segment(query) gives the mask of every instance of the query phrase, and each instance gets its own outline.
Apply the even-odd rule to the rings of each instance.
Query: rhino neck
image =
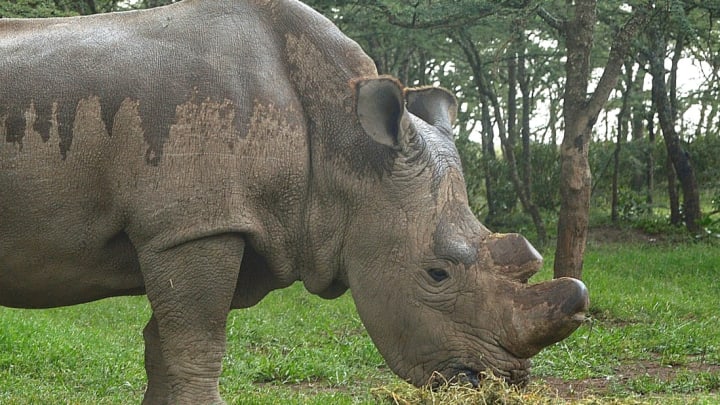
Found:
[[[293,1],[278,1],[283,7],[277,7],[272,16],[279,27],[284,27],[279,35],[292,87],[301,103],[306,120],[312,163],[316,163],[318,159],[337,158],[350,164],[352,169],[365,171],[380,166],[366,158],[382,150],[363,132],[354,112],[354,93],[350,81],[363,77],[374,77],[378,75],[374,62],[362,50],[358,44],[346,36],[329,20],[302,3]]]
[[[357,182],[361,172],[371,170],[377,164],[364,157],[373,155],[364,151],[374,147],[362,131],[354,113],[354,99],[350,81],[356,77],[377,76],[375,65],[356,43],[344,35],[327,19],[301,3],[292,1],[275,1],[267,8],[268,16],[279,29],[278,39],[282,44],[291,86],[301,104],[307,130],[308,160],[309,173],[305,205],[302,241],[302,258],[299,264],[299,277],[310,292],[329,298],[342,294],[348,288],[341,258],[354,198],[353,181]]]

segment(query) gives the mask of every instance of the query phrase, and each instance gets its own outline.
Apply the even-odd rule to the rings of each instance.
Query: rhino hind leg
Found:
[[[168,249],[156,248],[142,249],[139,255],[146,286],[147,295],[154,313],[144,331],[146,346],[146,370],[148,374],[148,386],[143,404],[224,404],[219,394],[218,385],[226,343],[226,323],[243,255],[244,241],[239,235],[223,234],[196,239]]]

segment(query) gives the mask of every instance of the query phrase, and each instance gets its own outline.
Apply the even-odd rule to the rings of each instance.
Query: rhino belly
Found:
[[[126,235],[121,232],[95,246],[87,240],[79,240],[72,237],[72,232],[67,232],[64,239],[55,239],[38,235],[34,238],[0,240],[0,305],[21,308],[45,308],[72,305],[113,296],[144,294],[144,285],[135,250]]]

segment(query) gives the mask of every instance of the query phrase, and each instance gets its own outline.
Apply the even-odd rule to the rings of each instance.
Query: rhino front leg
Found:
[[[170,394],[169,387],[167,383],[167,367],[163,359],[157,322],[157,318],[153,315],[143,331],[143,335],[145,342],[145,366],[148,382],[147,388],[143,400],[143,405],[166,405]]]
[[[148,387],[143,403],[148,404],[223,404],[219,395],[218,384],[226,342],[226,321],[239,273],[244,246],[244,240],[239,235],[225,234],[195,240],[161,251],[146,249],[140,254],[141,267],[145,277],[146,290],[154,315],[145,329]]]

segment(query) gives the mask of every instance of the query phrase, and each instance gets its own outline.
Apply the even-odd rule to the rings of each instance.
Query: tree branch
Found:
[[[559,19],[554,16],[543,7],[539,5],[536,10],[536,14],[551,27],[555,29],[563,35],[565,35],[565,20]]]
[[[633,41],[639,30],[649,21],[651,14],[647,9],[637,9],[630,18],[620,30],[614,39],[605,68],[596,88],[587,104],[586,109],[587,113],[592,117],[596,116],[600,111],[609,98],[610,92],[614,89],[625,59],[628,55]]]

